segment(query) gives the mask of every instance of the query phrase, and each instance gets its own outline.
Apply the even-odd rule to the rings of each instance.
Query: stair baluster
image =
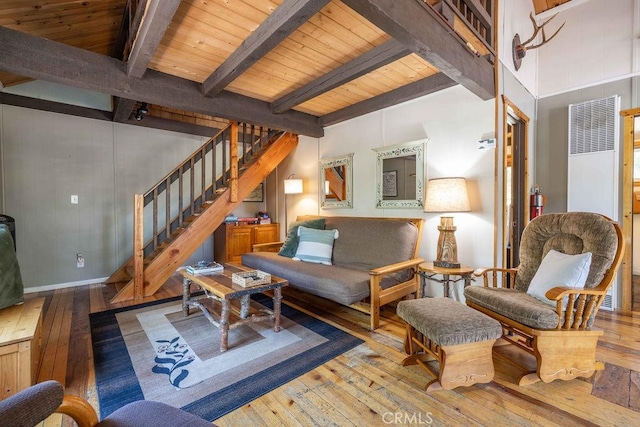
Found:
[[[141,214],[134,214],[134,256],[112,275],[105,283],[116,283],[127,282],[133,286],[133,294],[130,289],[123,296],[124,288],[113,299],[122,301],[132,298],[138,299],[147,294],[143,288],[149,286],[145,273],[137,270],[146,269],[182,232],[187,230],[192,222],[212,205],[219,196],[229,190],[228,202],[234,203],[232,196],[239,199],[238,178],[246,171],[246,166],[272,142],[284,134],[280,131],[244,123],[240,124],[233,123],[207,141],[190,156],[143,195],[140,196]],[[254,185],[256,177],[252,176],[245,185]],[[139,245],[141,259],[135,260]],[[249,189],[241,194],[243,198],[248,193]],[[164,198],[164,209],[159,208]],[[236,147],[231,149],[233,139]],[[297,137],[290,135],[296,140],[293,144],[297,143]],[[138,285],[133,283],[134,277]],[[276,166],[270,163],[271,168]]]

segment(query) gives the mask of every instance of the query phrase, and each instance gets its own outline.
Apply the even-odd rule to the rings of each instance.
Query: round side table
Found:
[[[422,279],[421,288],[421,293],[424,297],[425,293],[426,280],[431,280],[443,284],[444,292],[444,297],[449,297],[449,288],[451,283],[455,283],[464,280],[464,287],[470,286],[472,279],[472,274],[474,269],[470,267],[462,266],[458,268],[446,268],[434,266],[432,262],[427,262],[419,265],[419,273]],[[451,279],[451,276],[460,276],[456,279]],[[436,277],[441,275],[441,278]]]

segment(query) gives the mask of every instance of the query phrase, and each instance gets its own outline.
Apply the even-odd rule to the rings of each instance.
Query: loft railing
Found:
[[[494,33],[494,28],[495,0],[443,0],[439,1],[427,0],[422,0],[427,4],[433,7],[444,19],[467,43],[467,45],[476,50],[479,55],[490,54],[491,58],[495,58]],[[464,31],[457,23],[458,20],[465,24],[469,31]],[[474,43],[476,39],[480,44]]]
[[[134,215],[134,240],[138,240],[138,245],[142,245],[142,251],[133,250],[144,258],[154,252],[178,230],[187,226],[187,222],[198,213],[203,204],[213,200],[230,186],[233,178],[237,179],[237,171],[242,169],[278,131],[264,127],[243,123],[234,122],[205,143],[143,195],[138,195],[137,211]]]
[[[445,0],[456,14],[464,21],[465,21],[474,34],[478,37],[493,54],[495,55],[493,26],[494,24],[494,0]]]

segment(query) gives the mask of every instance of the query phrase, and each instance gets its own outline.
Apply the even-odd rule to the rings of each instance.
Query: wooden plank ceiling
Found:
[[[534,8],[536,14],[539,14],[548,10],[569,2],[571,0],[532,0]]]
[[[323,135],[322,127],[457,84],[462,84],[483,99],[493,98],[493,51],[479,41],[478,33],[461,24],[460,13],[444,13],[438,0],[404,0],[402,8],[394,7],[394,0],[157,0],[0,0],[0,81],[5,86],[20,84],[31,79],[42,79],[111,94],[114,98],[114,120],[129,121],[138,102],[147,102],[167,110],[173,109],[226,119],[252,122],[314,136]],[[471,9],[483,9],[480,21],[492,24],[493,0],[446,0],[450,4],[468,3]]]

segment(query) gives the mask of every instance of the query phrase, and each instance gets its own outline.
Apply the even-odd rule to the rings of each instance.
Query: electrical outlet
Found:
[[[77,255],[77,268],[83,268],[84,266],[84,258],[83,254],[79,253]]]
[[[78,196],[79,195],[71,195],[71,204],[78,204],[79,201]]]

